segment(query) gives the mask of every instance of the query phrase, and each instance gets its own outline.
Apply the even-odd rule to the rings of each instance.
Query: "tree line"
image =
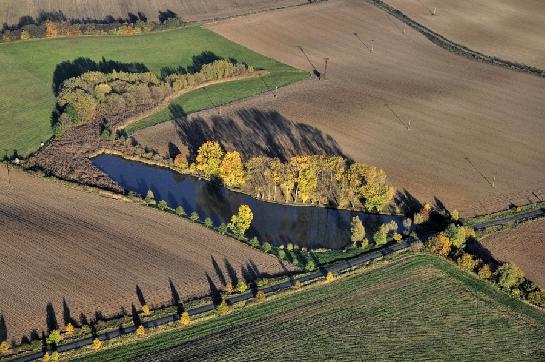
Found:
[[[186,23],[173,12],[167,9],[159,12],[159,21],[149,21],[145,14],[138,12],[137,14],[129,13],[126,18],[107,16],[103,19],[71,19],[66,17],[62,11],[41,12],[35,20],[32,16],[25,16],[21,17],[18,23],[13,25],[3,24],[0,34],[0,42],[8,42],[18,40],[27,40],[33,38],[53,38],[63,36],[98,35],[132,35],[147,32],[157,31],[184,26]]]
[[[110,73],[95,71],[85,73],[80,76],[67,79],[63,82],[56,100],[57,107],[56,114],[56,121],[54,125],[55,134],[59,135],[66,129],[72,126],[93,121],[102,121],[101,132],[105,132],[108,137],[112,134],[109,126],[129,117],[156,106],[168,96],[184,89],[193,87],[208,81],[217,80],[254,72],[253,67],[240,63],[233,63],[223,59],[219,59],[207,64],[202,65],[201,69],[194,73],[188,73],[181,71],[170,74],[166,78],[161,78],[150,72],[135,73],[114,71]]]
[[[394,188],[387,184],[385,172],[379,168],[356,162],[351,162],[340,156],[313,155],[295,156],[284,162],[276,158],[261,156],[252,157],[244,162],[238,151],[225,152],[217,141],[207,141],[199,147],[194,163],[189,164],[184,156],[178,155],[174,161],[174,165],[183,170],[210,180],[215,179],[232,188],[237,188],[262,200],[290,203],[296,203],[359,209],[380,213],[392,200],[394,195]]]

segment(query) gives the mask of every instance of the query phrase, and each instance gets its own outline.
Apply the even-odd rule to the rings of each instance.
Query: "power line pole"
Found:
[[[324,73],[324,80],[327,80],[326,76],[327,72],[327,67],[329,58],[325,57],[327,58],[324,58],[325,62]]]

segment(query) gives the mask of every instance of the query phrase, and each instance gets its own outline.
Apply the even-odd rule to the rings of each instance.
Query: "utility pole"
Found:
[[[326,76],[327,72],[327,67],[329,58],[325,57],[327,58],[324,58],[325,62],[324,73],[324,77],[323,75],[324,80],[327,80]]]

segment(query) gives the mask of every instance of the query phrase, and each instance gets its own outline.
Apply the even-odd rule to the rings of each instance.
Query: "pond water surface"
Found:
[[[232,215],[236,213],[240,205],[248,204],[255,215],[250,228],[246,234],[249,238],[255,236],[262,242],[267,241],[274,245],[292,243],[303,247],[341,249],[350,243],[350,221],[353,216],[358,215],[366,228],[367,238],[372,241],[372,235],[382,223],[394,220],[398,223],[398,230],[402,231],[402,216],[373,214],[319,207],[285,205],[262,201],[247,195],[229,190],[219,185],[188,175],[182,175],[166,168],[146,164],[116,156],[103,154],[93,159],[93,164],[126,190],[145,195],[148,190],[152,190],[157,201],[165,200],[171,208],[182,206],[188,215],[195,210],[199,214],[201,221],[210,216],[215,226],[229,222]]]

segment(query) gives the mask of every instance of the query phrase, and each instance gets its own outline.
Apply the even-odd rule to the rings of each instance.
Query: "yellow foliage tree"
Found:
[[[239,237],[243,237],[245,233],[249,228],[253,219],[253,213],[248,205],[242,204],[238,210],[238,214],[232,216],[231,221],[228,226],[232,231],[235,236]]]
[[[431,252],[441,256],[447,256],[450,252],[452,242],[444,232],[441,232],[440,234],[432,238],[429,243],[430,250]]]
[[[50,362],[51,358],[50,354],[48,353],[50,352],[46,352],[42,358],[42,361],[45,362]]]
[[[259,302],[263,302],[266,298],[265,293],[261,290],[256,293],[256,300]]]
[[[7,341],[2,341],[0,344],[0,353],[5,354],[9,353],[10,347]]]
[[[70,323],[68,323],[65,328],[65,333],[68,335],[72,335],[74,333],[74,329],[75,329],[73,325]]]
[[[479,269],[478,274],[479,278],[484,279],[490,279],[492,276],[492,271],[489,265],[487,264],[485,264]]]
[[[145,329],[143,325],[140,325],[136,330],[136,335],[140,337],[140,336],[144,336],[145,334]]]
[[[96,351],[102,348],[102,341],[101,341],[97,338],[95,338],[92,343],[92,349]]]
[[[239,151],[232,151],[226,153],[222,161],[220,168],[220,175],[222,180],[224,184],[230,187],[235,187],[240,186],[244,184],[245,178],[244,169],[241,157]]]
[[[150,315],[150,309],[148,305],[146,304],[142,306],[142,311],[143,315],[147,316]]]
[[[366,167],[364,171],[364,177],[365,181],[363,185],[360,189],[360,193],[364,200],[364,205],[367,210],[381,212],[385,206],[389,204],[393,198],[395,190],[386,183],[386,175],[384,171],[373,166],[370,167]]]
[[[461,268],[468,271],[473,271],[476,267],[478,263],[471,255],[467,253],[463,253],[461,257],[457,259],[457,263],[460,267]]]
[[[181,154],[177,154],[174,160],[174,163],[175,167],[185,170],[189,167],[188,164],[186,157]]]
[[[20,34],[20,39],[24,41],[25,40],[29,40],[31,37],[28,31],[24,30],[22,30]]]
[[[223,300],[222,301],[217,307],[217,312],[219,316],[222,316],[228,313],[229,311],[229,307],[226,302],[227,301]]]
[[[180,325],[182,326],[186,326],[190,324],[190,317],[188,312],[186,311],[185,311],[181,314],[180,321]]]
[[[219,176],[221,163],[222,163],[223,151],[219,143],[214,141],[208,141],[201,145],[201,146],[198,150],[196,160],[196,166],[197,170],[201,172],[205,177],[209,178],[213,178]]]

